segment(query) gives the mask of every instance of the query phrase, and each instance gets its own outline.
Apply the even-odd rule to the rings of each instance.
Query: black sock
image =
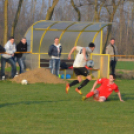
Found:
[[[86,85],[87,85],[87,83],[91,80],[85,79],[87,80],[84,80],[80,86],[77,88],[80,89]]]
[[[79,83],[79,81],[77,80],[75,80],[69,84],[70,87],[75,85]]]

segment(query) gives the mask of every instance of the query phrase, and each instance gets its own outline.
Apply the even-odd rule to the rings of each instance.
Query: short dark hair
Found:
[[[115,40],[116,39],[112,37],[111,40]]]
[[[22,37],[21,40],[24,39],[26,40],[26,37]]]
[[[54,40],[57,39],[59,39],[59,37],[55,37]]]
[[[92,41],[91,43],[89,43],[88,47],[95,47],[95,45]]]
[[[109,74],[113,76],[113,79],[117,79],[116,78],[115,74],[111,74],[113,73]]]
[[[9,39],[10,40],[15,38],[13,37],[12,35]]]

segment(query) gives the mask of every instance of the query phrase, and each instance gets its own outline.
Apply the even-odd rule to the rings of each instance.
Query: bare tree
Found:
[[[73,0],[71,0],[71,3],[75,11],[77,12],[78,16],[78,21],[81,21],[81,14],[79,8],[75,5]]]
[[[3,43],[4,45],[7,41],[7,37],[8,29],[8,0],[5,0],[4,5],[4,34]]]
[[[113,7],[112,8],[111,12],[107,5],[105,5],[105,7],[108,13],[108,20],[109,22],[113,22],[115,13],[116,13],[117,9],[121,2],[121,0],[118,0],[117,4],[116,5],[116,0],[112,0],[111,3],[112,1],[112,5],[109,7]],[[103,53],[105,53],[105,49],[108,42],[111,36],[112,26],[113,25],[108,25],[107,30],[107,32],[104,40]]]
[[[47,13],[45,20],[51,20],[53,15],[54,9],[55,7],[59,1],[60,0],[53,0],[53,2],[52,6],[48,8]]]
[[[23,1],[24,0],[19,0],[18,8],[17,9],[14,21],[12,25],[11,32],[11,36],[14,36],[14,33],[16,26],[17,25],[20,14],[21,8]]]

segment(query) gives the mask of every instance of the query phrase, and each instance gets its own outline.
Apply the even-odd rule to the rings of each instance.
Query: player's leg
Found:
[[[87,95],[82,97],[82,100],[85,100],[93,96],[95,100],[98,100],[99,92],[98,90],[93,90],[95,91],[90,91]]]
[[[75,89],[78,91],[82,88],[88,84],[91,79],[91,76],[87,74],[89,73],[87,69],[84,67],[85,68],[81,68],[80,72],[81,70],[81,75],[86,76],[87,76],[85,80],[81,83],[81,85],[77,88]]]
[[[74,68],[74,72],[77,76],[77,80],[72,81],[69,85],[67,82],[66,87],[66,93],[68,93],[70,87],[71,87],[81,82],[82,80],[81,76],[79,74],[79,69],[78,68]]]
[[[100,96],[98,100],[100,102],[105,102],[106,101],[106,97],[104,96]]]

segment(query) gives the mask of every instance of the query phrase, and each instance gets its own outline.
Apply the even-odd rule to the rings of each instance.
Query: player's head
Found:
[[[109,77],[110,82],[113,82],[115,79],[115,74],[110,74]]]
[[[112,45],[116,44],[115,43],[115,39],[113,38],[111,38],[110,43]]]
[[[92,41],[91,43],[89,43],[88,47],[93,51],[94,51],[95,45]]]

